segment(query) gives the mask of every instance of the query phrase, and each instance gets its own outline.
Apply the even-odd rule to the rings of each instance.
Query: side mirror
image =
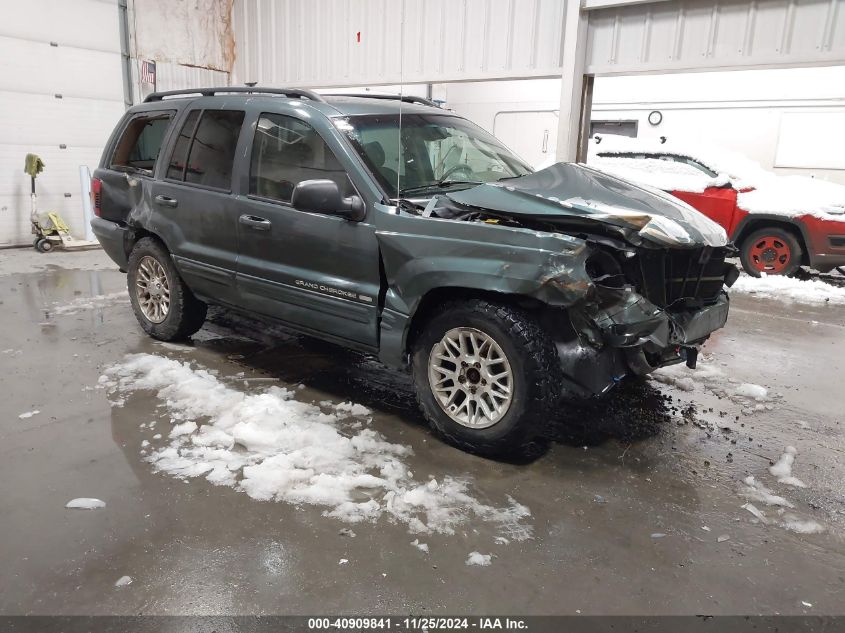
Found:
[[[365,215],[365,207],[361,198],[356,195],[347,198],[343,198],[336,182],[326,179],[303,180],[296,185],[292,193],[291,202],[292,206],[298,210],[337,215],[353,221],[361,221]]]

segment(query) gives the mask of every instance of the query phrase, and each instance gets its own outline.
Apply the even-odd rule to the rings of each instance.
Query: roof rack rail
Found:
[[[429,99],[422,97],[410,95],[371,94],[369,93],[323,93],[322,96],[341,97],[366,98],[392,100],[397,100],[409,103],[415,103],[428,106],[441,108],[437,103]]]
[[[266,88],[235,86],[175,90],[156,92],[152,93],[145,98],[144,103],[159,101],[169,97],[179,97],[192,95],[211,96],[222,93],[234,93],[264,95],[277,95],[292,98],[297,98],[320,102],[325,101],[316,93],[309,90],[294,88]]]

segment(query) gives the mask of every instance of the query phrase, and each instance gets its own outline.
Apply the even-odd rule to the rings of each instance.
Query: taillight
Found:
[[[94,214],[99,218],[101,215],[101,197],[102,181],[98,178],[91,178],[91,200]]]

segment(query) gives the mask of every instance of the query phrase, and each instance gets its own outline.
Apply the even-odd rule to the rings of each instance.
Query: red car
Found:
[[[679,198],[721,225],[739,249],[743,269],[757,278],[762,274],[791,275],[803,264],[824,273],[845,265],[845,186],[800,176],[779,176],[765,170],[749,159],[721,149],[666,142],[660,143],[610,136],[596,137],[592,140],[588,162],[590,166],[635,183],[660,189]]]

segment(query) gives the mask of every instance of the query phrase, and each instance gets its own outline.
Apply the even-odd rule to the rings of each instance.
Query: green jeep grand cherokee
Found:
[[[317,95],[304,89],[223,88],[153,94],[125,114],[107,145],[92,184],[96,216],[92,226],[105,250],[127,275],[131,303],[141,327],[156,339],[173,340],[190,336],[202,326],[209,302],[276,320],[294,330],[377,355],[388,366],[411,370],[422,411],[439,435],[463,448],[489,455],[524,451],[537,440],[562,397],[588,397],[605,393],[626,375],[643,375],[663,365],[685,361],[694,367],[698,347],[727,320],[729,287],[738,273],[724,258],[733,251],[722,228],[675,199],[576,164],[561,163],[536,173],[492,136],[470,122],[419,98]]]

